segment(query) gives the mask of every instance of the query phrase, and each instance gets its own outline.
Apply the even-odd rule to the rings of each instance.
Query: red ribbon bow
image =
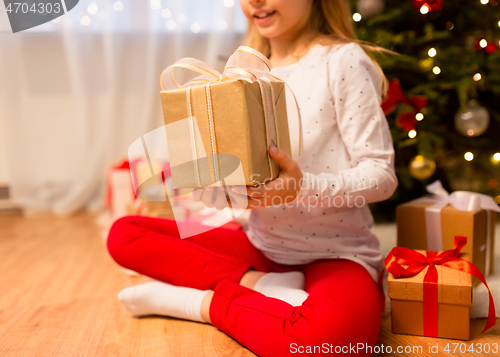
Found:
[[[427,98],[423,96],[411,96],[407,98],[404,93],[398,80],[394,78],[390,83],[386,99],[382,103],[382,109],[386,115],[392,112],[399,104],[403,104],[403,106],[399,108],[396,119],[396,123],[397,127],[409,131],[415,129],[416,123],[415,115],[423,109],[427,104]]]
[[[460,251],[467,243],[467,237],[455,236],[455,249],[449,250],[439,253],[435,251],[427,251],[425,255],[408,248],[398,247],[393,248],[386,258],[384,262],[386,269],[396,278],[408,278],[416,275],[423,271],[427,266],[429,267],[424,277],[423,295],[424,327],[424,336],[437,337],[438,315],[438,277],[435,265],[440,265],[470,274],[479,279],[486,287],[489,293],[489,306],[487,322],[485,327],[482,333],[496,324],[496,314],[492,295],[483,275],[476,266],[466,260],[458,258]],[[382,311],[385,311],[385,296],[383,291],[382,280],[384,273],[384,269],[380,274],[378,282],[382,306]],[[409,266],[406,269],[403,265]]]

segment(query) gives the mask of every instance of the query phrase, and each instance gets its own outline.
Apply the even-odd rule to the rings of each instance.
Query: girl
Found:
[[[278,179],[246,192],[252,211],[247,232],[219,228],[181,240],[174,222],[144,217],[125,217],[114,223],[108,241],[109,252],[118,264],[157,280],[120,291],[119,298],[135,316],[158,314],[209,323],[231,336],[260,356],[287,356],[302,352],[310,355],[335,354],[369,355],[378,335],[381,318],[380,302],[375,282],[382,260],[378,240],[369,230],[374,221],[366,203],[388,199],[398,185],[393,166],[394,152],[387,122],[380,106],[385,79],[376,63],[371,60],[356,40],[345,0],[239,0],[249,23],[248,44],[268,56],[274,67],[271,73],[288,83],[296,95],[304,125],[304,154],[296,160],[272,146],[268,153],[283,167]],[[214,206],[210,189],[195,192],[199,200]],[[298,140],[297,129],[290,120],[291,142]],[[365,46],[369,51],[377,48]]]

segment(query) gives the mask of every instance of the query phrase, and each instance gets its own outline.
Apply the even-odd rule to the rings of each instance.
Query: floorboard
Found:
[[[66,218],[55,218],[51,216],[23,217],[14,213],[0,216],[0,356],[146,356],[151,357],[216,356],[247,357],[255,355],[237,342],[212,326],[159,316],[133,318],[117,299],[117,293],[125,287],[147,281],[146,277],[129,275],[114,262],[107,253],[94,215],[82,214]],[[390,314],[385,314],[383,318],[378,345],[390,346],[395,350],[397,346],[422,346],[424,353],[405,353],[406,356],[466,356],[482,355],[477,353],[457,354],[443,352],[444,344],[458,341],[399,335],[390,333]],[[500,342],[500,326],[480,335],[485,320],[473,320],[471,324],[472,340],[464,343],[468,346],[472,344]],[[438,342],[441,347],[441,354],[428,353],[428,344],[434,345]],[[389,355],[377,352],[377,356]]]

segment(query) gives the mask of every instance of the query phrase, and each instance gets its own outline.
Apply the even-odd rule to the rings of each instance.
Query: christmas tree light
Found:
[[[354,26],[360,39],[397,52],[402,56],[374,55],[390,82],[397,80],[399,89],[390,87],[389,93],[396,96],[393,104],[384,110],[390,126],[396,152],[395,167],[400,184],[396,193],[389,202],[376,204],[378,211],[392,212],[396,204],[405,202],[426,194],[425,186],[438,178],[450,191],[459,190],[480,192],[494,197],[499,196],[500,184],[494,189],[488,185],[488,179],[500,177],[500,153],[498,149],[498,135],[500,127],[500,35],[499,0],[491,0],[485,5],[479,0],[410,0],[382,0],[386,4],[379,13],[371,14],[366,21],[354,22]],[[353,9],[362,1],[364,6],[372,0],[354,0]],[[434,166],[436,170],[426,170]]]

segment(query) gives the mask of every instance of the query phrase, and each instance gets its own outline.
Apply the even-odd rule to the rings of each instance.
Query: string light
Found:
[[[199,33],[201,29],[201,26],[197,23],[193,23],[190,28],[193,33]]]
[[[357,13],[354,13],[352,17],[355,22],[359,22],[362,18],[361,14]]]
[[[408,133],[408,137],[410,138],[414,138],[418,135],[417,134],[416,130],[410,130]]]
[[[167,8],[166,8],[161,11],[161,16],[164,18],[169,18],[171,15],[171,10]]]
[[[425,116],[421,113],[417,113],[415,117],[417,121],[422,121],[424,117]]]
[[[150,5],[150,7],[154,10],[156,10],[160,8],[161,6],[161,0],[151,0]]]
[[[87,11],[88,13],[93,15],[97,13],[98,11],[98,7],[96,3],[92,3],[88,6]]]
[[[467,132],[467,133],[469,136],[473,136],[474,134],[474,130],[473,129],[469,129]]]
[[[499,20],[498,25],[500,28],[500,22]]]
[[[498,152],[494,154],[493,157],[493,161],[498,162],[500,162],[500,152]]]
[[[481,48],[485,48],[488,44],[486,40],[485,39],[481,39],[479,43],[479,44]]]
[[[433,73],[437,75],[441,73],[441,69],[437,66],[435,66],[432,71],[433,71]]]
[[[435,57],[437,53],[437,52],[435,48],[431,48],[430,50],[429,48],[428,55],[431,57]]]
[[[80,19],[80,21],[81,25],[86,26],[90,25],[91,21],[90,17],[86,15],[84,16]]]
[[[481,2],[480,0],[481,4],[485,5],[489,3],[489,0],[481,0]]]
[[[122,11],[124,7],[123,3],[120,1],[116,1],[113,5],[113,9],[116,11]]]
[[[424,4],[420,9],[421,14],[425,14],[424,15],[428,13],[429,11],[430,10],[428,5],[426,4]]]
[[[473,77],[474,81],[478,81],[481,80],[482,77],[480,73],[476,73]]]
[[[474,157],[473,153],[471,152],[466,152],[464,155],[465,160],[468,161],[472,161]]]
[[[500,195],[495,197],[495,202],[499,204],[500,204]]]
[[[168,20],[166,25],[168,29],[172,30],[176,28],[177,24],[175,20]]]

